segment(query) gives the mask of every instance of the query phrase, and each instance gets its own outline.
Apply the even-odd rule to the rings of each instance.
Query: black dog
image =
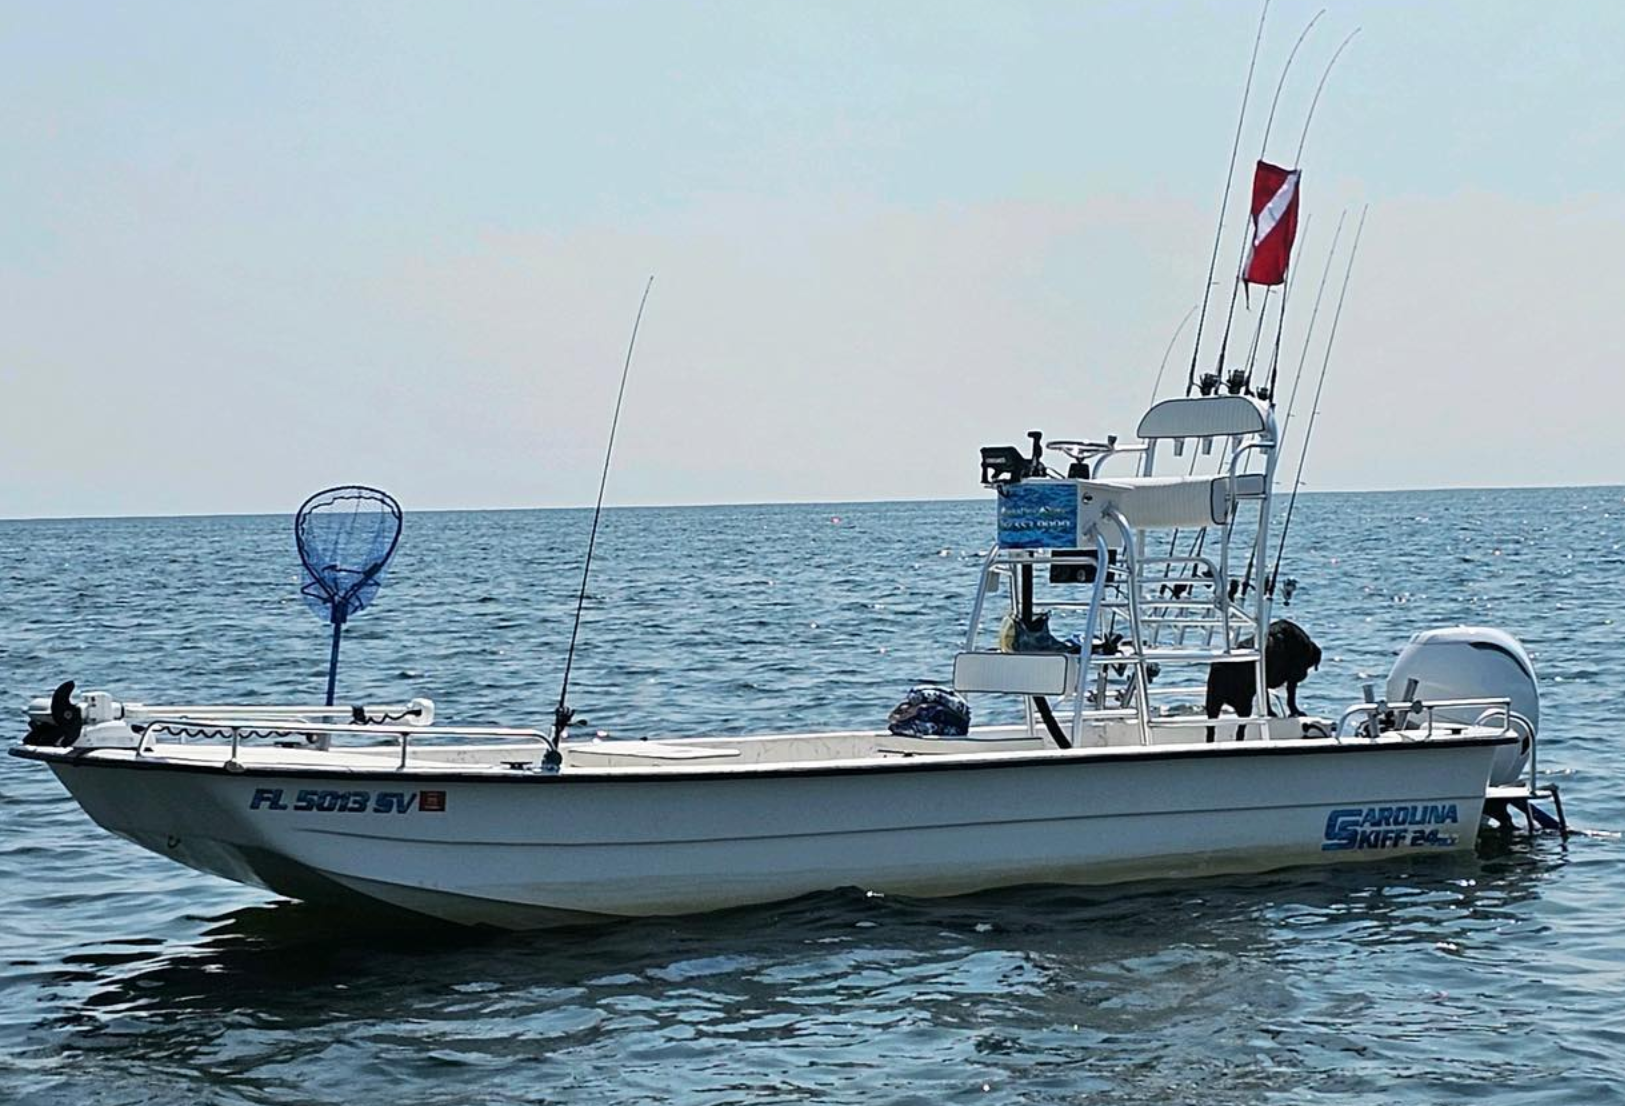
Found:
[[[1290,620],[1274,620],[1269,626],[1265,653],[1266,671],[1270,689],[1286,686],[1288,711],[1291,716],[1302,715],[1295,698],[1296,688],[1321,661],[1321,650],[1303,629]],[[1206,686],[1206,713],[1209,720],[1218,718],[1223,707],[1229,706],[1240,716],[1251,716],[1256,692],[1256,670],[1253,662],[1221,662],[1211,665]],[[1250,637],[1236,643],[1240,649],[1254,645]],[[1207,742],[1214,741],[1214,726],[1206,729]],[[1242,739],[1244,727],[1237,727],[1236,740]]]

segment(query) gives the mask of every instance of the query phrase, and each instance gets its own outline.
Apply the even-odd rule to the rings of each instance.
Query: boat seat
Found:
[[[1091,526],[1109,510],[1116,509],[1136,529],[1198,528],[1224,524],[1231,519],[1237,499],[1261,497],[1264,492],[1264,477],[1260,474],[1237,475],[1233,496],[1231,483],[1227,477],[1198,476],[1145,477],[1078,481],[1080,492],[1080,529]],[[1103,528],[1109,542],[1116,544],[1119,537],[1110,526]]]

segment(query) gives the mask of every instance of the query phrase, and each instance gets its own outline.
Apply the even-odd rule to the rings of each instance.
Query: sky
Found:
[[[412,509],[590,505],[638,294],[655,275],[626,398],[607,501],[638,504],[974,497],[979,445],[1133,431],[1179,321],[1201,299],[1259,7],[1250,3],[612,3],[0,2],[0,415],[0,517],[292,511],[314,489],[347,481],[380,485]],[[1263,119],[1289,50],[1320,3],[1274,0],[1264,34],[1201,356],[1211,362],[1242,240],[1251,159],[1292,163],[1315,84],[1344,34],[1361,30],[1330,75],[1302,154],[1301,288],[1317,282],[1340,213],[1370,207],[1303,481],[1312,490],[1618,482],[1625,239],[1625,4],[1329,1],[1288,75],[1267,146]],[[1295,370],[1313,297],[1295,290],[1282,374]],[[1179,334],[1162,391],[1183,390],[1195,323]],[[1318,374],[1331,303],[1326,304],[1306,372]]]

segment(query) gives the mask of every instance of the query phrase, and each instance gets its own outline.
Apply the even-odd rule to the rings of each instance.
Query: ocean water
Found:
[[[1098,891],[1036,887],[939,902],[884,898],[849,889],[758,909],[539,934],[493,934],[339,916],[187,871],[101,832],[40,766],[0,757],[0,1103],[783,1103],[1612,1103],[1625,1101],[1625,731],[1625,488],[1305,496],[1284,571],[1301,582],[1288,614],[1319,639],[1327,660],[1299,693],[1306,709],[1333,714],[1383,673],[1411,631],[1461,621],[1505,626],[1530,647],[1543,683],[1542,775],[1561,785],[1576,835],[1484,843],[1478,855]],[[606,516],[572,696],[586,725],[624,736],[872,724],[916,681],[946,677],[992,522],[987,502],[611,510]],[[0,523],[0,704],[19,705],[65,679],[146,701],[312,700],[323,690],[326,629],[297,602],[290,518],[229,517]],[[444,720],[543,725],[555,699],[587,520],[586,511],[412,514],[386,592],[349,630],[339,682],[346,701],[433,696]]]

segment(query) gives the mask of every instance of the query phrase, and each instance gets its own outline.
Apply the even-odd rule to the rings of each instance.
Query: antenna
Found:
[[[547,762],[556,765],[560,758],[558,747],[573,716],[573,712],[567,705],[569,683],[582,617],[585,599],[617,429],[634,350],[643,313],[654,278],[652,274],[648,279],[642,294],[629,341],[612,420],[590,532],[559,699],[555,711],[553,730],[553,747],[549,750]]]
[[[1299,460],[1293,488],[1277,551],[1275,563],[1266,583],[1266,594],[1272,597],[1302,480],[1304,465],[1319,408],[1320,400],[1348,286],[1369,206],[1363,208],[1351,248],[1326,348]]]

